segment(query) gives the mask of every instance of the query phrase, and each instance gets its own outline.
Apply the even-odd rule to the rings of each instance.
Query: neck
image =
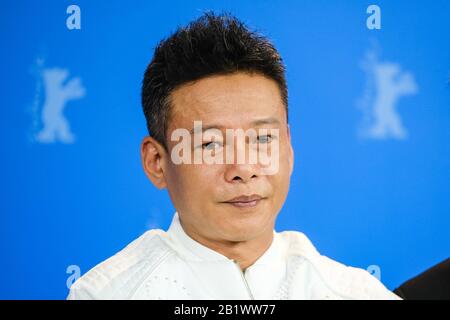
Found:
[[[255,241],[248,241],[235,243],[229,246],[222,247],[216,249],[216,251],[235,261],[240,267],[242,271],[244,271],[253,264],[265,253],[272,243],[273,239],[273,232],[270,233],[259,239],[255,239]]]
[[[233,260],[238,264],[242,271],[244,271],[250,266],[254,264],[267,250],[271,246],[273,239],[273,228],[264,232],[256,238],[248,240],[241,241],[216,240],[203,237],[183,227],[184,230],[189,237],[203,245],[225,256],[229,259]]]

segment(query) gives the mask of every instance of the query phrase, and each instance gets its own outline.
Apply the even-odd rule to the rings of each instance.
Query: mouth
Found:
[[[256,207],[262,200],[266,199],[266,198],[256,194],[255,194],[248,196],[244,195],[237,197],[234,198],[224,202],[222,202],[231,205],[237,208],[249,208]]]

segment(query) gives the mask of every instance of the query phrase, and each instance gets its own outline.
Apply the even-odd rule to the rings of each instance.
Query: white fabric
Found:
[[[396,295],[389,291],[374,277],[364,270],[345,266],[319,254],[309,240],[303,233],[292,231],[279,232],[274,231],[274,239],[268,250],[251,266],[243,273],[235,262],[195,241],[186,234],[181,225],[176,211],[168,232],[157,229],[148,231],[117,254],[96,266],[72,285],[68,299],[399,299]]]

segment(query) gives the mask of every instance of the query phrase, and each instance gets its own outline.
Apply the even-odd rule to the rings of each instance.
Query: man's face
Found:
[[[277,84],[272,80],[257,74],[236,73],[231,75],[212,76],[180,87],[171,93],[171,114],[167,134],[169,153],[162,164],[164,176],[171,199],[178,212],[184,228],[197,236],[217,241],[247,241],[272,232],[276,218],[287,196],[293,165],[293,152],[290,140],[289,129],[286,122],[286,113]],[[260,163],[250,163],[247,157],[245,163],[239,163],[236,158],[238,145],[236,139],[234,145],[235,157],[233,163],[213,164],[202,163],[198,164],[175,164],[171,157],[171,151],[178,142],[171,140],[171,134],[177,129],[184,128],[190,131],[194,126],[194,121],[202,121],[202,128],[215,124],[223,134],[223,148],[214,143],[207,146],[208,150],[218,148],[216,153],[226,152],[225,144],[231,144],[226,139],[226,129],[254,129],[258,133],[260,129],[277,129],[271,143],[277,143],[279,148],[278,169],[274,174],[265,174]],[[226,201],[243,195],[260,195],[262,199],[252,203],[231,203]],[[255,120],[271,119],[270,123],[254,124]],[[206,147],[192,143],[192,150]],[[243,146],[248,155],[251,142]],[[212,141],[203,139],[201,145]]]

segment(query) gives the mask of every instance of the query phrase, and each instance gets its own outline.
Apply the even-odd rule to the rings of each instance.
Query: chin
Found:
[[[264,222],[259,219],[254,218],[249,220],[247,216],[247,221],[241,219],[227,225],[223,231],[224,238],[228,240],[237,242],[250,240],[255,238],[259,236],[261,232],[266,229],[267,225],[263,223]]]

